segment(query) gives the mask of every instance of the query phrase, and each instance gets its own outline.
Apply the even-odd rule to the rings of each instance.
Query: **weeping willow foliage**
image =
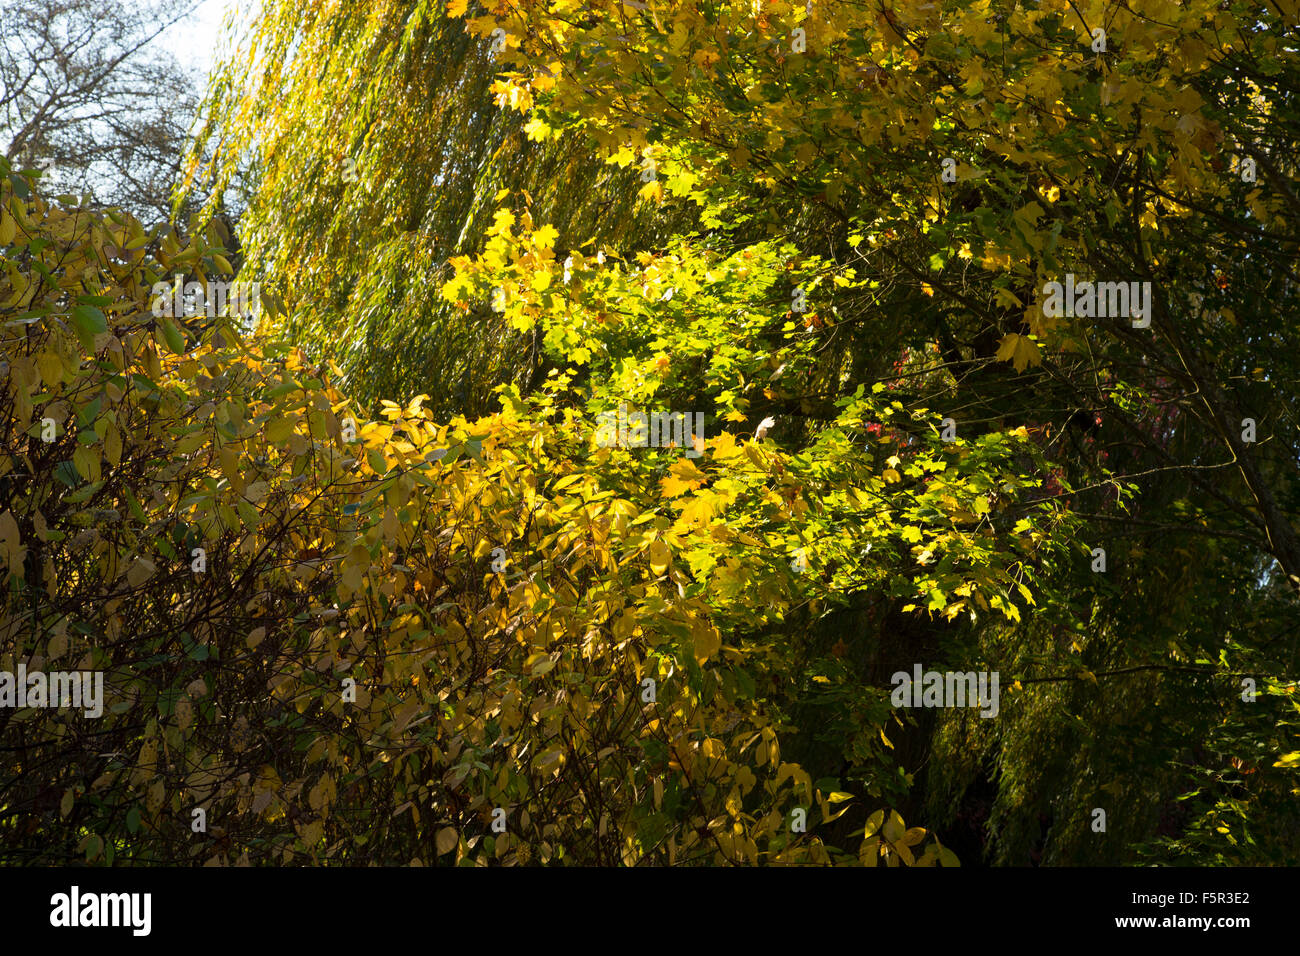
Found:
[[[1260,565],[1235,544],[1172,549],[1161,566],[1099,589],[1086,565],[1043,569],[1057,582],[1058,595],[1021,627],[987,629],[979,636],[980,654],[998,663],[1005,685],[998,721],[986,721],[962,712],[943,713],[931,741],[925,812],[940,829],[971,818],[988,831],[987,862],[999,865],[1118,865],[1134,861],[1182,865],[1287,865],[1300,853],[1291,770],[1275,756],[1293,747],[1300,710],[1292,683],[1267,676],[1288,673],[1295,654],[1294,608],[1284,586],[1275,581],[1260,587]],[[1168,546],[1159,534],[1148,534],[1129,544],[1116,542],[1109,553],[1114,572]],[[1094,829],[1096,810],[1105,811],[1105,832]]]
[[[282,0],[264,4],[251,28],[213,78],[207,104],[208,123],[199,132],[188,155],[189,190],[211,196],[212,209],[237,180],[251,184],[239,228],[247,275],[260,277],[270,294],[272,322],[307,351],[342,367],[345,386],[361,402],[429,393],[438,414],[483,411],[493,386],[506,382],[527,384],[541,365],[535,341],[510,330],[486,301],[467,311],[454,309],[437,295],[452,256],[479,253],[494,210],[510,204],[559,230],[558,250],[584,245],[611,250],[652,246],[692,214],[683,203],[654,210],[638,200],[638,171],[598,161],[580,132],[537,143],[526,134],[524,113],[498,102],[491,88],[498,69],[489,43],[471,36],[434,1],[388,0],[364,4],[332,2],[308,5]]]

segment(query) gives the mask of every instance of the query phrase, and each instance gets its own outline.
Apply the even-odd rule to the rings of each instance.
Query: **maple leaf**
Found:
[[[705,474],[697,469],[689,459],[684,459],[673,465],[670,469],[670,475],[662,479],[660,485],[666,497],[677,497],[686,492],[695,490],[701,486],[707,478]]]
[[[1012,333],[1003,337],[1000,341],[996,359],[1000,361],[1012,361],[1014,367],[1017,372],[1021,372],[1029,365],[1038,366],[1041,362],[1041,356],[1037,345],[1027,336]]]

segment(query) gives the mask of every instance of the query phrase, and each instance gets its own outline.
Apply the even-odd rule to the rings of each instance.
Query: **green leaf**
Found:
[[[164,317],[159,319],[159,325],[162,330],[164,338],[168,347],[173,354],[183,354],[186,350],[186,339],[169,318]]]
[[[73,307],[71,314],[72,322],[79,332],[89,335],[101,334],[107,331],[107,321],[103,311],[91,305],[81,304]]]

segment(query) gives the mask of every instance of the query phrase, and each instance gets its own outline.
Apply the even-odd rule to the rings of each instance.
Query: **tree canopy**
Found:
[[[17,742],[0,771],[0,855],[20,861],[489,864],[1280,864],[1300,855],[1296,666],[1300,566],[1296,333],[1300,14],[1297,3],[909,2],[391,1],[310,6],[271,0],[213,81],[178,202],[205,203],[209,218],[181,230],[43,195],[39,179],[0,166],[5,456],[0,482],[0,552],[7,574],[0,670],[63,665],[105,673],[105,715],[0,708],[0,734]],[[260,316],[159,310],[158,283],[212,289],[236,270],[259,289]],[[980,674],[980,701],[899,697],[899,673]],[[219,216],[236,181],[245,187],[235,236]]]

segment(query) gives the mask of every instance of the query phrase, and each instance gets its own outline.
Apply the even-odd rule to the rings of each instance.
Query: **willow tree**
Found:
[[[1292,728],[1274,707],[1247,707],[1246,679],[1284,695],[1296,656],[1278,645],[1300,586],[1295,357],[1283,345],[1295,332],[1296,4],[1167,3],[1143,12],[1108,3],[728,3],[689,5],[551,0],[470,6],[458,0],[447,7],[478,35],[506,37],[501,94],[530,112],[539,134],[581,127],[609,158],[634,156],[663,170],[666,192],[699,195],[715,227],[731,216],[753,218],[856,271],[808,293],[827,362],[819,374],[768,388],[804,442],[846,390],[881,378],[881,351],[904,376],[901,399],[949,409],[969,435],[1010,423],[1033,427],[1058,463],[1044,478],[1048,498],[1091,523],[1041,570],[1053,576],[1041,617],[1009,632],[1002,621],[946,643],[955,654],[978,644],[1033,691],[973,750],[991,763],[961,772],[1002,776],[994,823],[1009,847],[1045,846],[1044,859],[1116,861],[1160,824],[1190,774],[1219,774],[1208,817],[1255,799],[1270,808],[1291,785]],[[1105,740],[1136,728],[1167,730],[1136,761]],[[1086,810],[1117,806],[1117,840],[1092,840]],[[1254,795],[1222,785],[1223,768],[1244,760],[1256,776]],[[1224,832],[1245,847],[1244,830],[1215,824],[1199,832]],[[1253,739],[1249,760],[1233,749]]]
[[[1226,6],[1204,0],[1140,13],[1105,3],[690,4],[530,0],[513,5],[452,2],[445,8],[381,3],[363,12],[328,6],[306,17],[273,3],[214,97],[228,136],[224,170],[252,156],[259,186],[247,223],[254,264],[285,296],[285,329],[322,352],[333,351],[370,390],[431,391],[430,376],[464,376],[467,403],[506,378],[536,386],[547,366],[572,369],[562,401],[598,412],[628,396],[709,402],[711,425],[737,432],[774,417],[770,438],[811,474],[846,482],[848,504],[886,488],[913,498],[886,522],[831,505],[817,520],[837,544],[803,616],[728,618],[736,642],[750,649],[781,635],[771,697],[797,726],[818,728],[906,660],[997,668],[1011,688],[998,720],[923,717],[898,741],[899,779],[950,818],[985,783],[993,787],[991,831],[999,860],[1120,861],[1162,825],[1176,834],[1172,855],[1211,850],[1221,829],[1244,845],[1248,826],[1284,835],[1293,824],[1282,799],[1294,781],[1285,686],[1296,656],[1276,640],[1295,608],[1296,362],[1283,346],[1294,329],[1295,3]],[[973,448],[1004,453],[1021,427],[1040,447],[978,512],[946,501],[915,454],[933,444],[937,410]],[[749,553],[744,566],[691,567],[693,584],[725,618],[742,580],[771,595],[776,565]],[[811,729],[790,744],[803,763],[850,776],[879,770],[875,742],[836,742]],[[1006,589],[1002,616],[977,603],[974,580],[937,581],[934,556],[946,575],[977,547]],[[642,280],[607,295],[603,270],[586,271],[592,236],[635,254]],[[739,246],[760,261],[741,299],[707,306],[702,291]],[[1138,282],[1138,293],[1113,309],[1053,301],[1077,282]],[[521,202],[530,206],[534,249],[514,260],[492,242],[508,238]],[[1206,804],[1201,822],[1175,819],[1165,809],[1190,791]],[[952,483],[969,491],[985,469],[945,459]],[[636,196],[665,204],[665,218],[628,219]],[[1255,678],[1270,705],[1250,707],[1239,693],[1243,678]],[[716,493],[681,495],[695,474],[672,473],[683,510]],[[1112,839],[1097,839],[1087,815],[1109,807]],[[1252,770],[1245,797],[1228,771],[1234,759]],[[448,222],[459,232],[444,256],[435,241]],[[1231,826],[1211,822],[1235,806],[1248,807]],[[700,243],[668,240],[698,223]],[[1138,735],[1148,742],[1133,756],[1119,743]],[[853,528],[874,547],[848,548]],[[1041,480],[1040,501],[1019,498]]]
[[[541,363],[536,343],[512,333],[485,302],[468,314],[450,309],[437,294],[450,256],[478,250],[497,203],[505,199],[557,226],[561,249],[586,245],[614,249],[631,240],[653,242],[664,216],[638,199],[639,170],[601,163],[578,134],[541,143],[494,81],[500,65],[495,38],[477,39],[430,1],[302,6],[288,1],[264,4],[234,55],[215,72],[207,105],[211,119],[193,143],[189,164],[190,188],[217,203],[239,176],[250,183],[239,231],[249,277],[259,277],[272,296],[277,327],[314,354],[340,363],[350,392],[363,401],[427,394],[439,414],[484,409],[491,386],[511,381],[528,384]]]

